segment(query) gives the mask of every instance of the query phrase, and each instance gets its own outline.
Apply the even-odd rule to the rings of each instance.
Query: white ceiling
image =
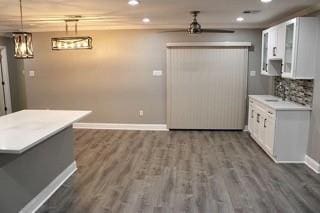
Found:
[[[47,31],[64,30],[64,20],[66,15],[82,15],[83,17],[79,24],[80,30],[93,29],[127,29],[154,28],[158,29],[162,28],[185,28],[191,21],[190,10],[201,10],[199,20],[203,27],[220,28],[262,28],[279,18],[303,9],[308,8],[320,3],[320,0],[274,0],[270,3],[266,4],[260,2],[260,0],[140,0],[143,2],[139,6],[133,7],[128,5],[126,0],[23,0],[23,8],[25,24],[25,29],[29,31]],[[0,32],[7,32],[19,30],[19,0],[0,0]],[[245,10],[262,10],[259,14],[246,15],[241,13]],[[234,20],[240,15],[244,17],[245,21],[239,24]],[[144,17],[149,17],[152,23],[144,24],[140,20]]]

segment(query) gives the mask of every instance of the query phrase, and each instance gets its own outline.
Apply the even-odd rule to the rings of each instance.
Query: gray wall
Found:
[[[318,60],[318,66],[317,64],[318,69],[316,75],[315,81],[314,81],[313,110],[311,114],[310,135],[309,140],[308,153],[306,154],[312,158],[320,163],[320,60]],[[317,40],[318,46],[318,57],[320,57],[320,33],[319,31],[318,42]],[[318,15],[319,19],[319,27],[320,25],[320,15]]]
[[[260,71],[261,39],[261,30],[239,30],[234,34],[207,34],[192,36],[181,33],[161,33],[151,30],[118,30],[110,31],[81,32],[81,35],[88,35],[93,37],[93,50],[57,51],[51,51],[50,37],[66,35],[62,32],[38,33],[33,34],[35,58],[30,60],[25,60],[25,71],[35,70],[36,77],[26,76],[26,89],[28,108],[73,109],[88,109],[93,110],[92,115],[84,121],[86,122],[125,123],[166,123],[166,76],[160,77],[152,77],[152,70],[166,70],[166,42],[198,41],[250,41],[254,45],[249,54],[249,70]],[[264,94],[268,92],[270,85],[269,78],[260,76],[258,71],[257,77],[249,77],[249,94]],[[138,113],[140,109],[144,110],[144,116],[139,118]]]
[[[18,111],[23,109],[26,108],[26,102],[25,83],[25,79],[23,73],[22,74],[23,68],[23,60],[17,60],[12,56],[14,55],[13,50],[14,52],[13,42],[11,38],[5,37],[0,37],[0,46],[6,46],[8,63],[9,74],[10,88],[12,106],[12,110],[14,111]]]

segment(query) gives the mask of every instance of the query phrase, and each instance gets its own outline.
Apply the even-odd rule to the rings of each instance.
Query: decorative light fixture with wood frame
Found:
[[[67,50],[86,49],[92,49],[92,38],[88,36],[83,37],[73,36],[71,37],[60,37],[52,38],[51,40],[52,46],[52,50]],[[73,21],[75,29],[75,33],[76,35],[78,30],[78,26],[77,24],[79,20],[77,19],[68,19],[70,20],[65,20],[66,26],[66,33],[68,33],[68,23]]]
[[[22,4],[22,0],[19,0],[20,6],[20,17],[21,31],[19,32],[13,32],[14,50],[14,57],[20,59],[24,59],[33,58],[34,54],[33,53],[32,38],[32,34],[27,32],[23,32],[23,23]]]

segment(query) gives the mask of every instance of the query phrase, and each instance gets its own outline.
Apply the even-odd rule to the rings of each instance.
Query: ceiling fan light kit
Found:
[[[14,57],[18,59],[26,59],[33,58],[34,56],[33,51],[32,38],[32,34],[27,32],[23,32],[23,21],[22,8],[22,4],[21,0],[19,0],[20,6],[20,16],[21,32],[14,32],[12,33],[14,44]]]
[[[193,11],[189,12],[193,15],[193,20],[191,24],[189,26],[187,30],[181,29],[165,31],[163,32],[188,32],[189,34],[193,34],[210,33],[234,33],[234,31],[232,30],[216,29],[212,29],[202,28],[198,21],[197,22],[197,17],[200,12],[201,11]]]

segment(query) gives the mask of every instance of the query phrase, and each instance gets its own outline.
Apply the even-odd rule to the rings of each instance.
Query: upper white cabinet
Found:
[[[269,45],[269,35],[270,35],[268,30],[264,30],[262,34],[262,51],[261,70],[262,68],[261,73],[263,74],[267,74],[268,72],[268,62],[269,60],[268,55],[269,49],[268,51]]]
[[[282,60],[284,55],[285,48],[283,47],[285,46],[283,40],[284,42],[285,34],[285,25],[283,24],[281,24],[270,28],[270,41],[269,56],[269,60]]]
[[[298,17],[276,26],[270,28],[264,31],[262,35],[262,74],[272,76],[281,76],[285,78],[300,79],[310,79],[314,78],[316,67],[316,57],[317,45],[315,45],[318,37],[319,29],[318,31],[319,23],[318,18],[310,17]]]
[[[262,43],[262,66],[261,64],[262,70],[262,74],[270,76],[278,76],[281,74],[282,60],[284,56],[284,42],[282,42],[284,39],[285,29],[283,24],[281,24],[268,29],[264,31],[263,30]]]

